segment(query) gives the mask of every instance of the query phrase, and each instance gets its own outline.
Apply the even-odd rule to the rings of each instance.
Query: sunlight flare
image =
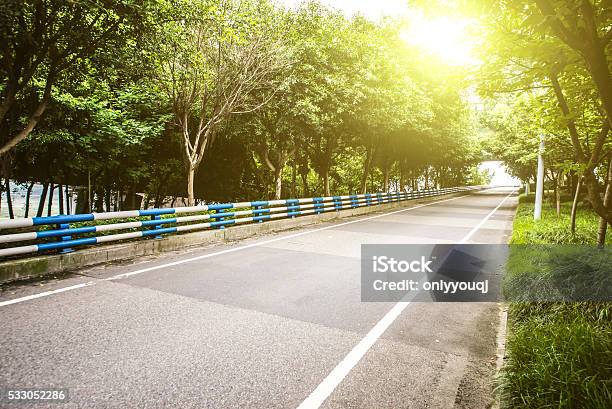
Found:
[[[409,20],[407,25],[401,30],[400,35],[403,41],[410,45],[416,46],[426,52],[438,56],[450,65],[458,66],[475,65],[479,62],[473,55],[474,39],[470,37],[469,32],[470,25],[474,23],[467,19],[452,18],[447,16],[432,18],[428,18],[421,14],[413,14]]]

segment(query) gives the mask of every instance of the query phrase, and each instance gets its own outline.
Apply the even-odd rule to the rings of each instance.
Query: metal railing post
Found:
[[[314,204],[315,212],[316,214],[320,214],[322,213],[321,206],[322,208],[323,198],[319,197],[316,197],[312,199],[312,200]]]
[[[70,228],[70,224],[66,223],[62,224],[58,224],[57,227],[59,229],[64,229],[62,230],[68,229]],[[59,241],[68,241],[72,239],[72,236],[68,235],[64,236],[61,236]],[[65,248],[60,251],[60,253],[69,253],[74,251],[74,249],[70,248]]]
[[[225,209],[218,209],[214,211],[217,214],[221,214],[225,212]],[[223,217],[219,217],[221,218],[216,218],[216,221],[219,222],[223,222],[225,218]],[[217,227],[220,229],[225,229],[225,226],[222,224]]]
[[[300,211],[299,200],[300,199],[289,199],[287,200],[286,201],[287,209],[287,213],[293,213],[298,212]],[[290,218],[294,219],[296,217],[295,214],[291,214]]]
[[[255,217],[260,216],[264,213],[260,212],[256,212],[255,214],[257,216]],[[256,210],[260,210],[264,207],[262,206],[256,206]],[[263,223],[263,220],[259,219],[261,220],[258,220],[258,223]]]
[[[334,208],[337,213],[339,210],[342,210],[341,200],[339,196],[333,196]]]
[[[161,215],[153,215],[152,217],[151,215],[151,220],[161,220]],[[153,227],[154,230],[158,230],[162,228],[162,224],[158,224]],[[156,235],[155,234],[154,239],[162,239],[162,235]]]

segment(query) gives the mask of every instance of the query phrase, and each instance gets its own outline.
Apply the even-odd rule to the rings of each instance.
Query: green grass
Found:
[[[610,318],[610,306],[605,304],[593,305],[569,304],[565,305],[551,304],[540,304],[534,308],[533,306],[513,305],[510,311],[511,334],[507,340],[508,358],[501,379],[501,385],[503,407],[515,408],[609,408],[612,400],[612,327],[609,322]]]
[[[507,360],[499,378],[499,389],[502,408],[575,408],[600,409],[612,407],[612,304],[603,302],[565,302],[523,302],[510,304],[509,313],[509,335],[507,341]],[[553,205],[549,201],[544,204],[542,221],[533,222],[533,205],[530,198],[521,198],[510,243],[519,244],[594,244],[597,236],[598,217],[589,209],[579,209],[576,235],[569,234],[569,212],[572,203],[563,203],[561,217],[557,216]],[[609,233],[607,237],[609,244],[611,239]]]
[[[533,201],[533,194],[528,197],[521,195],[520,202],[514,222],[511,244],[596,244],[599,220],[598,216],[591,210],[579,208],[577,213],[575,234],[570,233],[570,222],[571,202],[562,202],[561,207],[561,214],[557,217],[555,205],[546,200],[543,205],[541,220],[535,221],[533,217],[534,206]],[[606,237],[608,243],[612,243],[612,229],[608,229]]]
[[[538,301],[542,302],[559,301],[565,302],[578,301],[591,301],[612,300],[612,249],[608,247],[601,248],[593,245],[557,244],[520,244],[511,246],[506,265],[506,272],[503,283],[504,295],[507,301],[516,302]]]

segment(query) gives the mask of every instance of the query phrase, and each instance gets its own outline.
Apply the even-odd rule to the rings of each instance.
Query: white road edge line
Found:
[[[342,381],[395,320],[411,302],[400,301],[393,306],[382,318],[328,375],[315,389],[296,409],[318,409]],[[460,244],[466,243],[478,230],[503,204],[516,191],[513,190],[483,219],[460,241]]]
[[[463,198],[470,195],[462,195],[456,197],[430,202],[395,211],[351,221],[293,234],[229,249],[164,264],[146,268],[127,273],[117,275],[103,279],[102,281],[113,281],[129,277],[135,275],[168,267],[208,258],[241,250],[260,246],[279,241],[297,237],[342,226],[382,217],[419,208]],[[95,285],[94,281],[32,295],[28,296],[0,302],[0,307],[43,297],[80,288]]]
[[[95,284],[95,282],[91,281],[89,282],[83,283],[71,286],[49,291],[10,300],[0,302],[0,307],[1,307],[21,302],[38,298],[55,294],[90,286]]]

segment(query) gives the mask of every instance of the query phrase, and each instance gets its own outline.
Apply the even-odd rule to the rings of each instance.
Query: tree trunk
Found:
[[[587,49],[582,52],[584,58],[593,80],[600,94],[602,105],[607,114],[608,123],[612,129],[612,81],[608,64],[608,61],[605,50],[606,46],[599,43],[600,39],[592,39],[595,44],[586,44],[591,42],[584,42]],[[597,37],[596,29],[593,31],[594,37]]]
[[[121,187],[119,187],[116,193],[115,199],[113,205],[113,211],[118,211],[120,210],[121,200]]]
[[[195,172],[196,168],[193,166],[189,166],[188,169],[187,187],[188,199],[188,206],[194,206],[195,201],[194,190],[194,184]]]
[[[51,183],[50,186],[49,193],[49,197],[47,211],[47,216],[51,216],[53,199],[53,195],[55,188],[55,187],[54,183]]]
[[[5,116],[13,104],[18,90],[18,81],[15,77],[11,78],[10,77],[6,83],[3,94],[1,96],[2,100],[2,104],[0,106],[0,122],[2,122]]]
[[[612,128],[612,80],[610,73],[606,51],[606,40],[599,37],[592,2],[584,0],[579,2],[581,11],[582,19],[579,23],[583,26],[579,37],[570,31],[573,27],[568,30],[564,23],[559,17],[555,7],[551,2],[544,0],[536,0],[536,3],[549,25],[558,37],[570,47],[577,51],[583,58],[600,95],[603,107],[607,114],[608,123]]]
[[[104,190],[104,208],[106,212],[110,212],[111,210],[111,194],[110,189],[106,188]]]
[[[47,193],[49,189],[49,183],[44,183],[43,186],[43,191],[41,192],[41,196],[39,202],[39,204],[36,215],[37,217],[41,217],[43,213],[46,200]]]
[[[88,178],[87,197],[87,206],[85,210],[85,213],[90,213],[92,208],[92,193],[91,176],[91,172],[92,171],[88,170]]]
[[[435,188],[439,188],[438,187],[440,183],[441,175],[441,171],[442,173],[441,167],[437,168],[434,167],[434,171],[432,180],[434,189]]]
[[[364,163],[364,167],[360,186],[361,188],[361,194],[365,194],[367,191],[367,180],[371,170],[372,159],[373,153],[373,148],[369,146],[366,152],[366,157]]]
[[[277,200],[281,199],[282,191],[282,166],[278,165],[275,170],[274,174],[275,182],[275,190],[274,199]]]
[[[560,171],[555,179],[555,195],[556,209],[557,217],[561,216],[560,215],[561,198],[560,189],[560,180],[559,180],[562,176],[561,172]]]
[[[584,173],[584,184],[587,190],[587,197],[595,212],[609,223],[612,223],[612,213],[609,208],[604,205],[601,198],[599,182],[593,171],[597,163],[601,149],[609,132],[609,126],[610,116],[604,125],[596,139],[594,148],[592,150],[590,159],[587,157],[580,143],[578,133],[574,121],[570,119],[566,123],[576,158],[579,163],[586,165]],[[549,76],[561,110],[564,116],[569,117],[571,113],[568,105],[558,81],[556,73],[552,72]]]
[[[125,194],[122,205],[122,210],[135,210],[136,208],[134,186],[130,184],[125,193]]]
[[[329,173],[329,169],[325,169],[322,176],[323,176],[324,194],[324,196],[331,196],[330,189]]]
[[[285,166],[290,157],[295,153],[295,149],[289,152],[283,150],[279,150],[276,155],[276,163],[274,163],[270,160],[269,155],[267,147],[264,152],[260,154],[262,158],[269,170],[273,172],[274,178],[274,196],[275,200],[279,200],[282,195],[282,173]],[[294,178],[294,173],[292,177]]]
[[[302,186],[303,188],[302,193],[303,197],[307,197],[309,196],[308,177],[308,173],[305,173],[301,172],[300,175],[302,182]]]
[[[10,188],[10,180],[7,176],[7,178],[5,178],[5,186],[6,192],[7,204],[9,216],[10,219],[14,219],[14,213],[13,209],[11,193]]]
[[[148,209],[150,204],[151,196],[149,193],[145,193],[145,196],[143,202],[143,209]],[[187,205],[189,206],[189,199]]]
[[[72,214],[72,206],[70,193],[68,190],[68,185],[64,185],[64,189],[66,200],[66,214]]]
[[[582,178],[580,177],[579,176],[576,186],[573,203],[572,204],[570,219],[570,225],[571,235],[575,234],[576,226],[576,219],[577,207],[581,186],[582,182]]]
[[[590,203],[597,214],[601,217],[605,219],[608,223],[612,223],[612,213],[609,207],[605,207],[603,201],[601,197],[601,192],[599,182],[593,172],[585,172],[583,184],[587,187],[587,196]]]
[[[140,202],[137,207],[136,202],[136,196],[135,189],[133,186],[130,190],[130,210],[134,210],[140,208]]]
[[[59,214],[64,214],[64,199],[63,197],[64,193],[63,186],[64,185],[60,184],[58,186],[58,190],[59,210]]]
[[[607,183],[603,203],[605,208],[609,209],[612,203],[612,156],[610,156],[608,167],[607,178]],[[608,221],[604,218],[600,216],[598,234],[598,238],[597,242],[598,246],[603,247],[605,244],[607,228]]]
[[[297,167],[296,162],[294,159],[292,162],[291,185],[291,197],[294,198],[296,197],[296,185]]]
[[[104,212],[104,192],[99,190],[95,192],[94,206],[96,210],[96,212]]]
[[[389,167],[387,166],[385,166],[383,170],[383,184],[384,184],[383,188],[384,192],[388,192],[390,191],[389,180]]]
[[[26,194],[25,207],[25,211],[24,216],[26,219],[29,215],[29,211],[31,194],[34,184],[34,182],[31,182],[28,186]]]
[[[75,206],[75,214],[90,213],[91,206],[88,201],[89,201],[89,197],[87,189],[78,189],[77,194]]]

